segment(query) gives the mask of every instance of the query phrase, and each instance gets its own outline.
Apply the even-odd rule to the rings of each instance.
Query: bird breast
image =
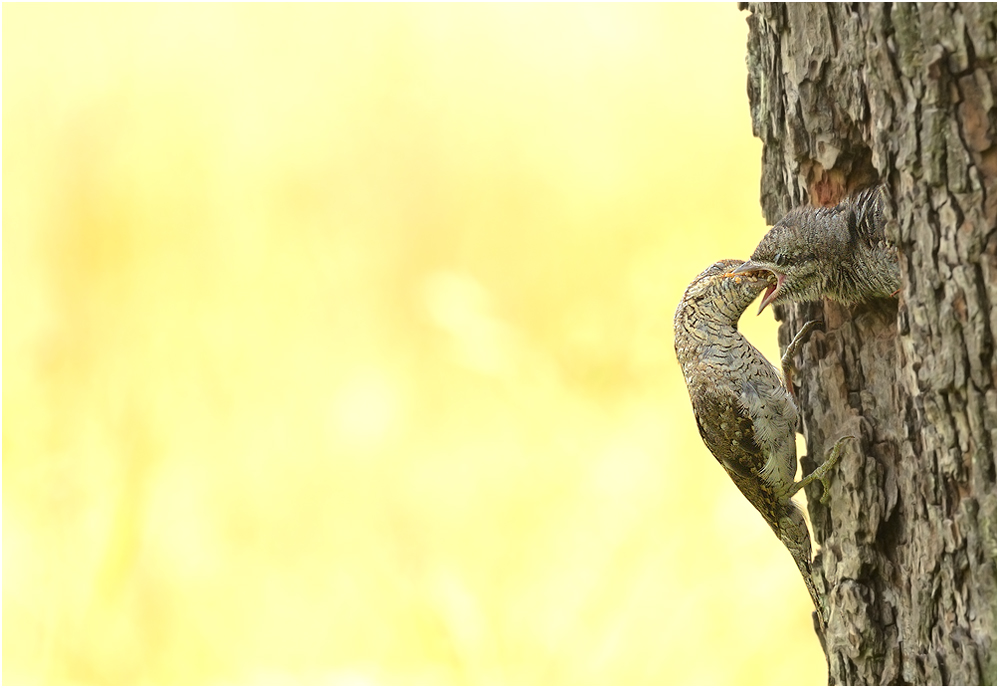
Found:
[[[772,368],[769,375],[746,379],[742,387],[741,400],[753,422],[755,439],[767,458],[766,462],[760,473],[766,484],[776,487],[793,483],[797,464],[795,442],[797,419],[797,410],[793,400]]]

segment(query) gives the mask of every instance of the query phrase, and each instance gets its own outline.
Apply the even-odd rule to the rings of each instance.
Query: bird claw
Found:
[[[828,504],[830,497],[830,484],[828,476],[829,473],[840,459],[844,445],[850,440],[857,439],[852,435],[840,437],[828,454],[826,459],[823,464],[801,480],[795,483],[793,487],[793,494],[814,481],[819,480],[823,488],[823,493],[820,499],[820,504]]]
[[[786,387],[790,394],[794,395],[792,378],[797,369],[794,364],[794,358],[798,353],[807,340],[812,331],[824,324],[819,320],[810,320],[803,325],[793,338],[781,358],[782,371]]]

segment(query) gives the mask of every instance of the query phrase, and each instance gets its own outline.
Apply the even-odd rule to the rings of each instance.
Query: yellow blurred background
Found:
[[[725,5],[110,5],[7,5],[3,13],[5,416],[3,479],[3,678],[9,683],[824,683],[826,665],[811,629],[809,599],[791,558],[700,442],[672,345],[672,314],[687,282],[716,259],[747,257],[765,230],[758,203],[760,145],[751,135],[745,82],[746,14]],[[770,313],[744,318],[744,331],[774,361],[778,357]]]

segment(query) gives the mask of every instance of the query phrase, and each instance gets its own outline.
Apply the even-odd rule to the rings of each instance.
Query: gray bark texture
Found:
[[[887,238],[898,247],[902,286],[897,298],[847,307],[827,300],[775,308],[783,347],[807,319],[823,319],[826,331],[814,333],[798,359],[797,394],[807,448],[803,474],[815,468],[838,437],[855,434],[831,480],[831,500],[820,505],[818,484],[807,489],[810,515],[819,549],[815,568],[831,612],[825,643],[831,684],[997,684],[997,591],[996,392],[997,368],[996,6],[992,4],[749,4],[748,88],[754,132],[763,142],[761,203],[769,224],[798,204],[833,205],[849,193],[881,181],[886,183]]]

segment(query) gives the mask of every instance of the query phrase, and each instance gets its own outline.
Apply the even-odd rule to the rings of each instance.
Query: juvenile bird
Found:
[[[773,276],[760,305],[759,314],[769,304],[781,304],[794,301],[811,301],[826,297],[845,304],[853,304],[874,298],[891,296],[901,288],[896,249],[887,243],[885,236],[884,187],[876,186],[864,190],[831,208],[802,207],[792,210],[770,229],[752,254],[751,259],[732,270],[737,274],[767,271]]]
[[[701,438],[743,494],[760,513],[791,554],[803,578],[823,627],[827,616],[813,576],[811,543],[804,517],[792,501],[792,496],[811,481],[820,480],[824,486],[824,502],[828,496],[828,472],[834,467],[849,436],[839,439],[822,466],[798,482],[794,480],[797,464],[795,438],[798,411],[776,368],[736,329],[740,316],[769,282],[766,273],[732,274],[742,262],[728,259],[711,265],[688,286],[673,318],[676,357],[682,369]],[[786,366],[817,322],[811,321],[798,333],[781,360]]]

